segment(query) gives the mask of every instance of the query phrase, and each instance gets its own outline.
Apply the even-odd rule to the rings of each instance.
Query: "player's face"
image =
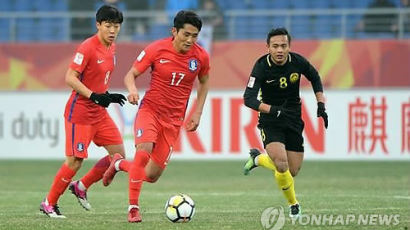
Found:
[[[198,38],[199,33],[198,29],[194,26],[190,24],[184,24],[184,27],[178,30],[174,27],[172,29],[172,33],[174,37],[173,44],[175,48],[178,52],[185,53],[189,51],[191,47],[195,44]]]
[[[268,50],[275,64],[281,65],[285,64],[287,60],[288,54],[290,50],[288,38],[286,35],[278,35],[270,37],[270,41],[268,46]]]
[[[99,35],[105,45],[108,45],[114,42],[117,37],[121,27],[121,24],[119,23],[115,23],[103,21],[104,22],[98,23],[99,22],[96,23]]]

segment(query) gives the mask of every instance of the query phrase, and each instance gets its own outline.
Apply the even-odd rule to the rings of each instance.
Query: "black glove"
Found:
[[[269,112],[269,114],[273,115],[274,117],[278,117],[285,112],[286,112],[287,109],[285,108],[287,104],[287,100],[285,100],[285,101],[282,105],[278,106],[271,105]]]
[[[94,102],[94,103],[103,107],[108,107],[112,100],[109,95],[105,94],[106,93],[100,94],[98,94],[93,92],[90,96],[90,98],[89,99]]]
[[[107,91],[106,94],[109,95],[110,98],[112,103],[117,103],[121,105],[122,106],[124,105],[126,100],[127,100],[125,96],[121,94],[116,93],[112,93],[112,94]]]
[[[318,105],[317,112],[317,117],[322,117],[324,121],[325,128],[327,129],[328,125],[328,116],[325,110],[326,110],[325,108],[325,104],[322,102],[318,102],[317,105]]]

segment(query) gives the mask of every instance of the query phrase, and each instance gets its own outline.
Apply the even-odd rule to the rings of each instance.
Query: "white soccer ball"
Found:
[[[165,213],[168,219],[173,222],[187,222],[191,220],[194,215],[195,211],[195,206],[194,202],[188,195],[184,194],[180,194],[172,196],[168,199],[165,205]]]

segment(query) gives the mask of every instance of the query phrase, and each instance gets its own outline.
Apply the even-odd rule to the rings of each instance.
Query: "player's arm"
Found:
[[[197,91],[197,101],[196,110],[187,123],[186,127],[187,131],[195,131],[199,125],[200,120],[205,102],[208,93],[209,87],[209,74],[202,76],[199,79],[199,83]]]
[[[311,83],[316,97],[317,103],[317,117],[322,117],[323,119],[325,128],[329,127],[328,126],[328,116],[326,112],[325,105],[325,98],[323,92],[323,87],[320,76],[319,75],[316,69],[306,60],[303,61],[307,62],[305,64],[305,70],[303,74],[304,74]]]
[[[139,96],[137,88],[135,84],[135,79],[142,74],[133,66],[124,77],[124,83],[128,91],[128,95],[127,98],[129,102],[130,103],[136,105],[137,105],[139,100]]]
[[[261,76],[260,72],[262,67],[259,67],[257,62],[253,69],[250,77],[248,81],[247,87],[245,91],[243,96],[244,100],[244,104],[248,107],[259,112],[265,113],[272,114],[276,116],[279,116],[278,111],[281,110],[283,105],[281,106],[272,106],[268,104],[262,102],[257,98],[261,87],[262,81],[260,76]]]
[[[72,88],[75,91],[81,95],[87,98],[91,98],[90,97],[93,92],[87,87],[79,80],[80,73],[75,70],[68,68],[68,69],[65,76],[65,80],[66,84]]]

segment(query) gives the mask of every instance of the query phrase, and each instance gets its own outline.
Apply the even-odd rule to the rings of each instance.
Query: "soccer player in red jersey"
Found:
[[[128,222],[141,222],[141,217],[139,213],[139,196],[143,181],[153,183],[158,180],[166,166],[171,155],[174,144],[178,137],[180,129],[183,124],[188,101],[195,79],[198,78],[199,82],[197,93],[197,103],[196,110],[191,118],[185,123],[187,131],[195,131],[199,124],[208,89],[209,56],[205,50],[196,43],[200,31],[202,26],[202,22],[198,15],[191,11],[179,11],[175,17],[171,37],[156,41],[149,45],[140,53],[129,72],[125,75],[124,82],[129,92],[128,101],[132,104],[138,104],[139,96],[134,80],[150,67],[152,68],[150,86],[141,102],[135,121],[134,128],[136,151],[133,163],[126,161],[116,153],[109,168],[105,173],[103,179],[104,185],[109,185],[117,171],[126,171],[129,167],[129,205]]]
[[[97,33],[80,44],[65,76],[66,82],[73,90],[65,109],[66,159],[57,173],[47,196],[40,204],[40,211],[53,218],[66,218],[61,214],[56,202],[69,185],[72,192],[78,199],[81,205],[88,211],[91,207],[87,200],[86,191],[89,186],[101,179],[111,160],[111,156],[117,153],[124,157],[124,148],[120,132],[106,110],[110,103],[118,103],[123,106],[126,97],[120,94],[108,94],[108,86],[115,64],[115,46],[114,42],[119,32],[123,18],[122,13],[115,7],[104,5],[96,12],[96,21]],[[88,156],[87,150],[91,140],[98,146],[103,146],[109,154],[98,161],[94,167],[80,180],[71,182],[72,178],[80,168],[84,159]]]

